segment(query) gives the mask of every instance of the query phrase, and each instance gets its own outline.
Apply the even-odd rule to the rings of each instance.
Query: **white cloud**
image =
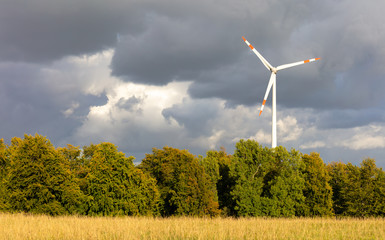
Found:
[[[385,146],[385,135],[384,137],[385,130],[385,126],[377,125],[372,124],[368,126],[360,127],[354,129],[355,134],[349,138],[341,142],[339,145],[345,147],[355,150],[369,149],[384,148]]]
[[[167,107],[171,107],[174,104],[182,101],[187,95],[186,91],[189,84],[188,82],[169,83],[167,86],[149,86],[137,84],[120,82],[114,88],[108,89],[107,97],[108,101],[105,105],[92,107],[86,119],[83,124],[77,131],[75,139],[103,141],[109,141],[120,144],[122,148],[133,150],[133,146],[149,147],[151,149],[148,145],[152,144],[165,132],[170,131],[174,136],[181,127],[173,121],[167,121],[162,115],[162,110]],[[118,106],[122,99],[129,99],[134,98],[138,99],[129,109]],[[126,142],[127,138],[135,142]],[[165,145],[168,142],[164,141]]]
[[[248,138],[248,139],[258,141],[260,143],[268,144],[271,143],[271,132],[265,132],[264,130],[260,129],[255,135]],[[235,138],[236,140],[235,142],[240,140],[240,138]]]
[[[285,143],[285,142],[298,140],[298,138],[302,135],[303,129],[298,125],[297,120],[295,117],[289,115],[277,121],[277,128],[279,128],[279,131],[277,130],[281,143]]]
[[[308,142],[301,145],[300,146],[301,149],[319,148],[321,148],[326,147],[326,143],[322,141],[316,141],[312,142]]]
[[[71,116],[78,107],[80,106],[78,102],[73,102],[69,108],[67,110],[63,111],[62,110],[63,115],[67,118]]]
[[[109,75],[111,71],[108,67],[115,50],[109,49],[94,54],[88,55],[74,56],[66,57],[60,60],[54,62],[50,65],[47,65],[41,69],[41,77],[46,83],[46,84],[52,88],[60,89],[63,93],[70,91],[81,91],[85,94],[96,95],[100,95],[107,89],[112,87],[120,82],[120,80]]]

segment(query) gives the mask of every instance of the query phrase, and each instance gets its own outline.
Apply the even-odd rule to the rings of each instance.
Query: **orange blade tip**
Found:
[[[315,58],[315,60],[320,60],[322,58]]]
[[[242,38],[245,42],[246,40],[243,35]]]
[[[259,114],[259,116],[261,116],[262,110],[261,110]]]

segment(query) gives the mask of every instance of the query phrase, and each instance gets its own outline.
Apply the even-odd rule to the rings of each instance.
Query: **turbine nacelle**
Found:
[[[278,69],[274,67],[272,67],[271,69],[270,67],[270,71],[273,73],[277,74]]]

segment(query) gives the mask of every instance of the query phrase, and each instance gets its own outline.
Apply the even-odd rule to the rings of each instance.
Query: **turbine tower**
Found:
[[[277,67],[273,67],[251,44],[243,37],[242,37],[245,42],[250,48],[258,57],[264,65],[271,73],[270,79],[267,88],[262,104],[259,115],[260,116],[263,110],[271,88],[273,88],[272,91],[272,148],[275,148],[277,145],[277,140],[276,117],[276,76],[278,71],[284,69],[311,62],[318,60],[320,60],[320,58],[315,58],[297,62],[281,65]]]

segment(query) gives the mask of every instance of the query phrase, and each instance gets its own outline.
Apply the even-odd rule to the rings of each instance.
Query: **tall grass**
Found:
[[[77,217],[73,216],[61,217],[38,216],[19,214],[0,214],[0,239],[22,240],[27,239],[72,239],[173,239],[292,239],[385,239],[385,220],[381,218],[361,219],[344,219],[338,220],[330,218],[325,219],[321,218],[312,219],[308,218],[279,219],[251,218],[242,218],[238,219],[230,218],[192,218],[187,217],[159,218],[137,217]]]

